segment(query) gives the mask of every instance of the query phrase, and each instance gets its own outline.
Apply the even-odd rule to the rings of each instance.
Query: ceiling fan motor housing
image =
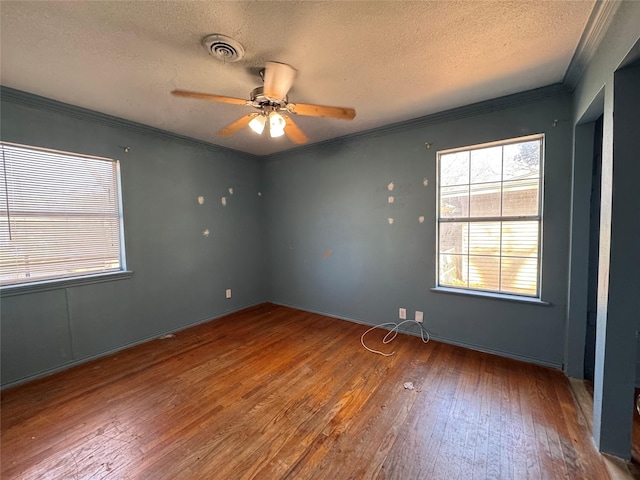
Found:
[[[264,87],[261,86],[256,88],[251,91],[250,97],[254,107],[259,108],[271,107],[275,110],[282,108],[286,108],[288,101],[288,95],[281,99],[274,98],[264,95]]]

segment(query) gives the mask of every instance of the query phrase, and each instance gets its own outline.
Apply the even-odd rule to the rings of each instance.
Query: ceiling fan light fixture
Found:
[[[284,135],[284,129],[279,130],[275,129],[271,129],[270,131],[270,135],[272,138],[276,138]]]
[[[266,121],[266,119],[264,115],[257,115],[249,122],[249,126],[256,134],[261,135],[263,132],[265,127]]]
[[[289,103],[288,94],[296,75],[296,70],[289,65],[277,62],[267,62],[261,76],[263,80],[263,86],[255,88],[250,94],[250,100],[244,100],[240,98],[177,89],[170,92],[176,96],[230,104],[254,108],[257,112],[250,113],[232,122],[217,132],[221,137],[228,137],[249,126],[253,132],[259,135],[263,134],[268,122],[269,136],[273,138],[285,136],[298,145],[306,143],[309,139],[293,120],[290,114],[315,117],[322,117],[352,120],[356,114],[354,108],[338,107],[311,104]],[[232,45],[233,41],[227,37],[215,34],[203,38],[203,43],[213,56],[224,61],[230,61],[234,54],[233,50],[241,50],[241,45]]]
[[[284,129],[286,125],[286,122],[283,116],[276,112],[270,112],[269,117],[270,137],[275,138],[284,135]]]

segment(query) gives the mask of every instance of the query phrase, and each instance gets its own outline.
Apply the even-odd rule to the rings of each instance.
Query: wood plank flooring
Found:
[[[640,465],[637,460],[636,454],[638,442],[640,439],[639,431],[640,423],[637,413],[634,412],[633,424],[632,453],[632,458],[630,462],[617,457],[605,454],[601,455],[609,474],[611,480],[623,480],[640,479]],[[592,381],[573,378],[569,380],[571,389],[578,409],[585,425],[589,432],[593,431],[593,415],[594,411],[593,398],[594,394]]]
[[[1,393],[1,479],[323,479],[336,480],[359,479],[607,479],[607,472],[575,407],[566,377],[560,372],[436,342],[424,345],[420,339],[400,334],[387,348],[397,353],[389,358],[367,352],[359,343],[365,326],[270,304],[266,304],[176,333],[175,338],[159,339]],[[380,349],[382,333],[373,331],[366,341]],[[405,382],[413,382],[414,390],[402,388]]]

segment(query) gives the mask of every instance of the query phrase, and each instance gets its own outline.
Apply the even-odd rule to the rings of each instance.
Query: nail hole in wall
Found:
[[[394,222],[394,219],[390,217],[388,218],[388,222],[391,226]]]
[[[203,196],[199,196],[197,199],[197,200],[200,205],[204,204],[204,202],[205,200]]]
[[[222,205],[225,206],[227,205],[227,199],[226,197],[222,197],[221,200]]]

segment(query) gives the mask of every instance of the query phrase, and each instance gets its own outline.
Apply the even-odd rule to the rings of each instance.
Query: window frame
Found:
[[[430,290],[437,292],[459,294],[514,301],[518,302],[548,304],[542,300],[543,229],[544,183],[545,149],[546,143],[544,133],[523,136],[442,150],[436,152],[436,237],[435,287]],[[538,215],[505,215],[480,217],[476,216],[471,217],[469,211],[466,217],[441,217],[441,156],[448,154],[465,152],[494,147],[500,147],[533,141],[540,141],[540,150],[538,184]],[[441,284],[440,271],[440,240],[441,223],[465,223],[469,225],[476,223],[501,222],[506,221],[536,221],[538,225],[537,246],[537,262],[536,291],[534,295],[521,292],[514,292]],[[499,182],[490,183],[500,183],[500,188],[502,193],[505,181],[502,177]],[[471,196],[471,178],[469,178],[469,199]],[[504,258],[501,243],[500,250],[500,259]],[[504,199],[501,195],[501,206]],[[468,251],[465,256],[471,256]]]
[[[132,276],[133,272],[127,269],[127,263],[125,243],[124,218],[120,161],[113,158],[85,154],[11,142],[1,140],[0,144],[4,146],[26,150],[70,157],[76,159],[94,160],[111,163],[114,167],[115,176],[114,180],[117,190],[115,197],[117,201],[118,223],[117,233],[119,242],[119,269],[91,272],[87,273],[81,272],[76,275],[37,279],[36,277],[33,281],[4,284],[0,284],[0,293],[2,297],[34,292],[53,290],[74,286],[104,282],[128,278]],[[8,210],[10,217],[12,211]]]

